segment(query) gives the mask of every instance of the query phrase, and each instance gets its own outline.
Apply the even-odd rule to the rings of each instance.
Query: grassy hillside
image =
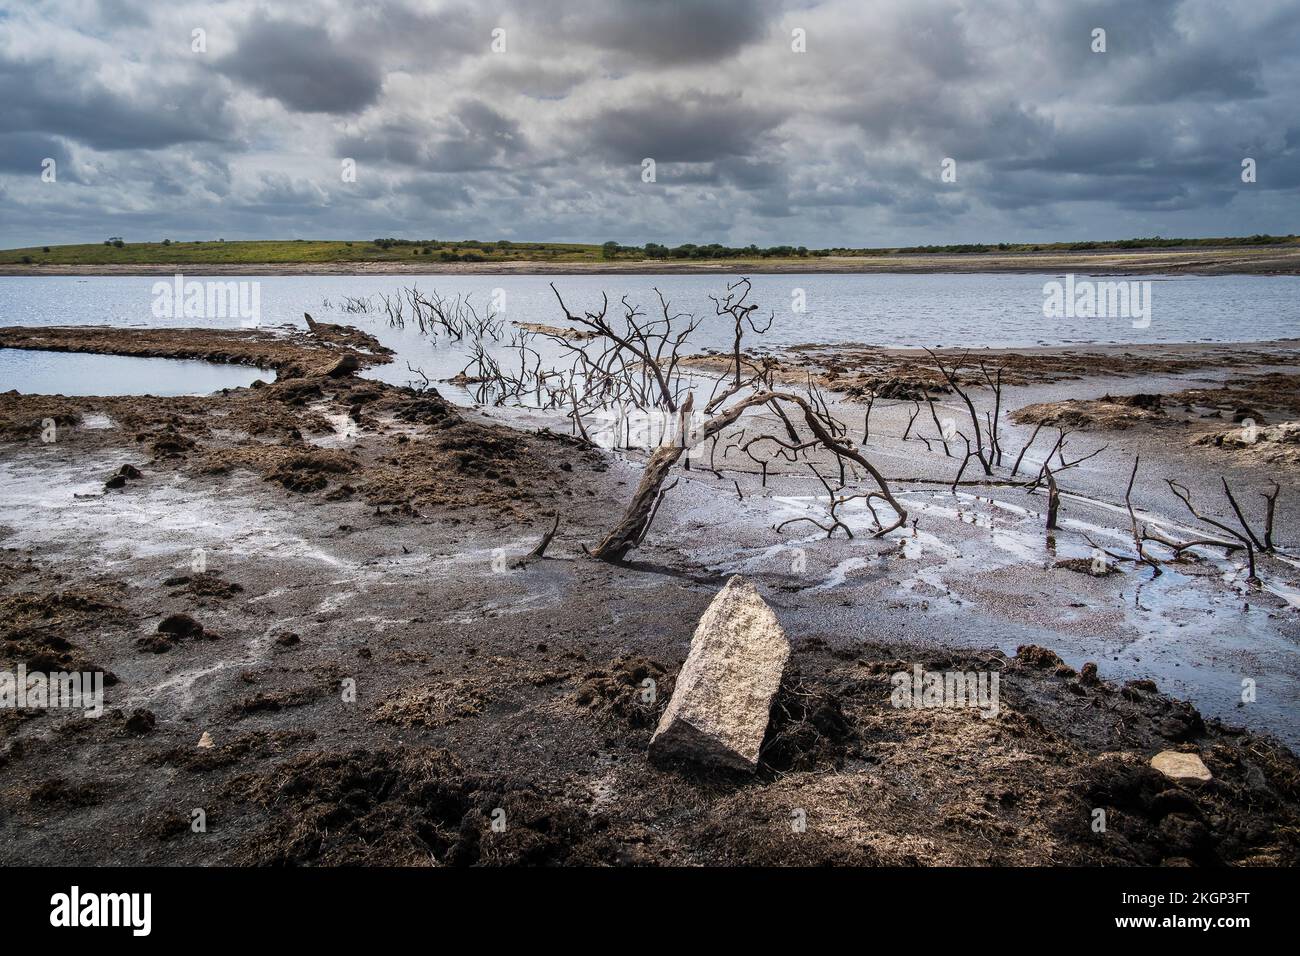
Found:
[[[1007,254],[1048,252],[1077,253],[1189,247],[1226,247],[1300,245],[1300,237],[1258,235],[1247,237],[1181,239],[1156,237],[1121,240],[1033,244],[1027,243],[969,244],[883,248],[838,247],[811,250],[803,246],[729,247],[717,244],[668,246],[649,243],[641,247],[588,244],[385,239],[341,241],[294,240],[125,242],[117,238],[100,244],[67,245],[0,250],[0,265],[151,265],[276,264],[354,262],[485,262],[500,261],[586,262],[655,259],[661,260],[796,259],[834,256],[877,257],[904,254]]]
[[[36,247],[0,251],[0,264],[100,265],[117,264],[209,264],[308,263],[427,260],[438,261],[471,261],[512,260],[577,261],[601,259],[601,246],[549,243],[414,242],[384,239],[379,245],[374,241],[323,241],[309,240],[132,242]]]

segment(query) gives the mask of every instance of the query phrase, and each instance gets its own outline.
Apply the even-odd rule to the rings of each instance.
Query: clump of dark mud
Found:
[[[615,862],[612,840],[604,834],[609,821],[591,817],[528,782],[501,775],[469,774],[447,750],[421,747],[390,751],[354,750],[341,753],[309,753],[289,760],[270,774],[238,778],[232,786],[265,810],[269,819],[258,838],[247,842],[236,856],[236,863],[263,865],[529,865]]]
[[[139,638],[136,643],[139,649],[146,652],[159,654],[168,652],[183,642],[201,639],[216,639],[217,635],[207,631],[201,623],[185,613],[174,613],[163,619],[157,626],[156,633]]]
[[[773,704],[769,725],[760,753],[760,767],[778,772],[807,771],[820,767],[838,768],[843,765],[852,731],[842,710],[838,694],[833,690],[803,679],[796,669],[785,674]]]
[[[282,456],[266,478],[281,484],[290,491],[313,492],[326,488],[332,478],[353,473],[358,467],[357,461],[343,452],[313,449],[301,452],[290,452]]]
[[[191,575],[181,575],[169,577],[162,582],[164,587],[178,588],[172,595],[187,593],[202,600],[208,598],[222,600],[233,598],[244,590],[241,585],[224,580],[221,576],[213,572],[201,572]]]
[[[609,666],[591,670],[584,674],[575,693],[575,701],[580,707],[587,708],[600,719],[622,729],[653,729],[658,723],[675,687],[675,676],[658,662],[637,656],[616,658]]]
[[[96,671],[102,669],[86,657],[74,641],[74,636],[98,629],[103,621],[119,621],[125,614],[122,608],[93,592],[64,591],[59,593],[40,593],[26,591],[0,597],[0,652],[5,657],[25,664],[30,670],[48,672]],[[106,684],[117,680],[110,674],[106,674]]]
[[[403,726],[442,727],[481,714],[489,701],[489,695],[480,682],[470,678],[448,680],[436,679],[416,687],[407,689],[386,700],[377,709],[373,718],[381,722]]]
[[[1061,569],[1094,577],[1105,577],[1123,573],[1111,562],[1097,562],[1090,558],[1070,558],[1056,561],[1052,566]]]

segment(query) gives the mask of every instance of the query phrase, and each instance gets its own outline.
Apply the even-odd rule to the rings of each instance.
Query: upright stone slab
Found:
[[[709,605],[696,627],[686,660],[677,678],[674,693],[650,742],[652,754],[685,758],[702,763],[752,771],[756,768],[771,709],[791,647],[775,615],[751,583],[734,575]]]

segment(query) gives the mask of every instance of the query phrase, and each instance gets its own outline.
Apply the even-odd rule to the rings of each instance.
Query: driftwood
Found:
[[[524,557],[516,562],[513,567],[522,568],[532,561],[544,558],[546,551],[558,529],[560,517],[557,511],[550,529],[544,533],[538,544]]]

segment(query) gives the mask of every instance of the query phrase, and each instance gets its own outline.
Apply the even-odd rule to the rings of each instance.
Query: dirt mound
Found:
[[[20,592],[0,598],[0,649],[6,657],[25,663],[30,670],[45,672],[103,670],[87,658],[69,636],[98,630],[103,622],[121,620],[125,615],[123,608],[90,593],[65,592],[61,593]],[[111,674],[106,674],[105,683],[116,682]]]
[[[181,589],[172,593],[176,594],[186,592],[200,599],[209,598],[224,600],[232,598],[244,590],[241,585],[227,581],[214,572],[203,572],[192,575],[184,575],[169,577],[162,582],[165,587],[173,587]]]
[[[1156,425],[1171,424],[1174,420],[1166,417],[1160,395],[1137,394],[1129,396],[1116,396],[1106,395],[1098,399],[1071,399],[1058,402],[1031,404],[1015,411],[1011,418],[1019,424],[1046,425],[1064,429],[1125,429],[1140,425]]]
[[[424,686],[408,689],[386,700],[377,709],[373,719],[381,722],[402,726],[441,727],[480,715],[490,699],[485,689],[475,680],[463,678],[452,680],[435,680]]]
[[[1292,464],[1300,462],[1300,422],[1290,421],[1271,426],[1243,427],[1215,431],[1197,438],[1194,445],[1209,446],[1264,462]]]
[[[282,457],[266,477],[267,480],[278,482],[291,491],[302,492],[318,491],[328,486],[331,479],[354,472],[358,467],[358,463],[346,453],[326,450],[312,450],[300,452],[290,452]]]
[[[188,614],[180,613],[173,613],[164,618],[158,625],[155,633],[137,639],[136,645],[141,651],[158,654],[165,653],[186,641],[205,639],[213,640],[218,639],[218,635],[208,632],[203,625]]]
[[[932,374],[907,373],[894,375],[857,377],[848,385],[836,375],[827,374],[824,383],[827,387],[843,389],[848,398],[859,401],[866,401],[873,393],[876,398],[925,402],[928,396],[950,393],[952,389],[937,371]]]
[[[635,656],[619,657],[608,666],[592,670],[583,675],[574,697],[575,702],[608,723],[623,729],[654,730],[674,690],[675,678],[664,666],[655,661]]]
[[[416,746],[395,751],[355,750],[343,753],[309,753],[289,760],[269,773],[243,778],[233,786],[266,811],[267,824],[235,854],[236,863],[258,865],[533,865],[567,863],[586,864],[613,861],[610,843],[598,836],[605,823],[562,803],[529,783],[501,775],[489,777],[466,773],[454,756],[444,750]]]

